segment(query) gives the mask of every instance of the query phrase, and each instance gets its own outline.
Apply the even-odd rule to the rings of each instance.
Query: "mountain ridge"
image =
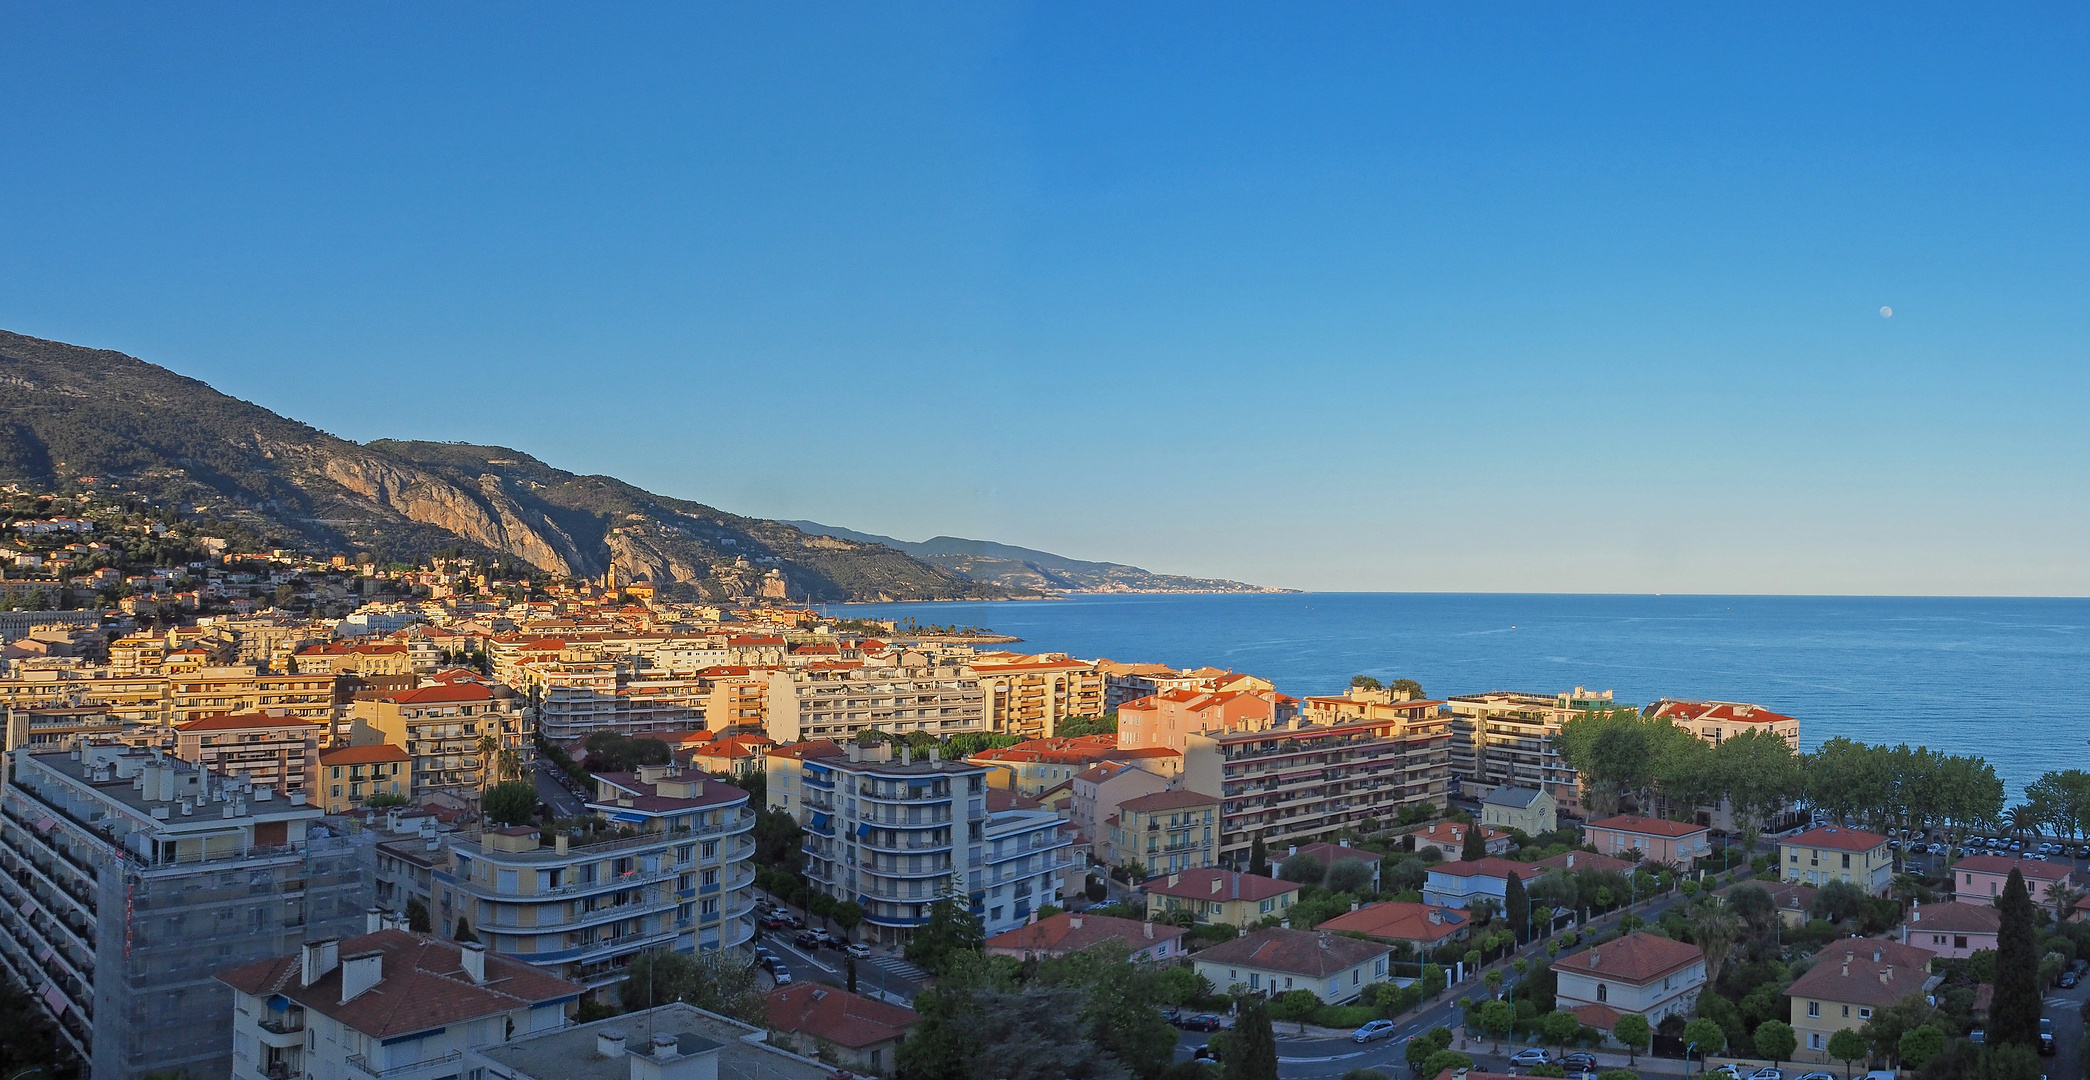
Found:
[[[1044,551],[995,542],[940,535],[919,543],[803,520],[784,521],[806,532],[883,545],[968,579],[1017,590],[1072,592],[1214,593],[1291,591],[1228,580],[1161,574],[1126,564],[1078,560]]]
[[[626,581],[645,577],[668,589],[712,600],[750,597],[806,601],[1005,598],[1012,592],[954,575],[881,545],[807,534],[790,526],[644,491],[612,477],[572,474],[510,448],[395,440],[355,443],[215,390],[207,384],[128,355],[0,331],[0,479],[54,487],[81,485],[129,495],[225,523],[263,545],[341,552],[369,551],[382,558],[415,562],[443,549],[506,557],[564,577],[593,578],[613,567]]]

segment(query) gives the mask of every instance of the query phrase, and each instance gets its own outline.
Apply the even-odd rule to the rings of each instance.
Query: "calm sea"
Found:
[[[2024,784],[2045,770],[2084,767],[2090,756],[2090,600],[1441,594],[1263,594],[1178,596],[1106,596],[1042,602],[853,605],[831,609],[839,615],[978,625],[1024,638],[1020,649],[1183,666],[1211,665],[1263,675],[1294,696],[1340,692],[1354,674],[1415,678],[1431,696],[1499,689],[1552,693],[1578,686],[1614,690],[1622,703],[1642,704],[1665,697],[1753,702],[1800,718],[1805,748],[1837,735],[1875,743],[1907,743],[1989,758],[2016,796]]]

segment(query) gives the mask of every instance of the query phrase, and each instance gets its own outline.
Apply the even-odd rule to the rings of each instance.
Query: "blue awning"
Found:
[[[614,815],[612,820],[629,823],[639,824],[644,823],[649,820],[646,816],[630,813],[625,813],[621,812]]]
[[[860,824],[857,831],[857,835],[861,837],[868,836],[871,831],[869,824]]]
[[[811,823],[814,829],[828,829],[830,821],[830,815],[826,813],[822,813],[816,812],[812,817]]]

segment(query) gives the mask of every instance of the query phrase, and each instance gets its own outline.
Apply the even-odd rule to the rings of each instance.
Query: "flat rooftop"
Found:
[[[764,1044],[765,1031],[682,1003],[672,1004],[510,1041],[475,1051],[498,1067],[488,1071],[507,1080],[630,1080],[630,1065],[626,1059],[601,1057],[596,1053],[597,1034],[609,1029],[623,1034],[627,1051],[647,1052],[655,1032],[679,1035],[684,1054],[702,1049],[717,1044],[719,1077],[759,1077],[763,1080],[831,1080],[834,1071],[819,1063]]]

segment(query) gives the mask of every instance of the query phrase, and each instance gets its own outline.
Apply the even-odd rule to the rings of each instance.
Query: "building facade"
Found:
[[[1858,884],[1870,895],[1885,895],[1890,888],[1893,875],[1893,860],[1887,837],[1879,834],[1836,826],[1826,826],[1808,830],[1780,841],[1778,848],[1783,880],[1819,887],[1835,880]]]
[[[1098,718],[1107,710],[1104,674],[1091,662],[1072,659],[1060,653],[1031,656],[990,654],[976,658],[973,665],[982,691],[986,722],[991,731],[1027,738],[1054,738],[1063,722],[1075,718]]]
[[[1542,789],[1554,797],[1559,812],[1582,817],[1578,775],[1560,756],[1556,744],[1563,723],[1587,711],[1617,708],[1612,691],[1593,692],[1578,686],[1571,691],[1552,695],[1503,691],[1451,696],[1446,703],[1452,715],[1451,770],[1468,794],[1501,785]]]
[[[507,687],[460,681],[393,692],[363,693],[351,704],[351,744],[358,746],[388,744],[401,748],[411,760],[412,795],[445,790],[476,790],[486,782],[485,770],[497,763],[482,752],[482,740],[492,738],[500,749],[527,755],[532,736],[522,698]]]
[[[312,781],[316,774],[320,744],[331,734],[331,724],[275,713],[249,713],[202,717],[176,726],[175,756],[197,764],[227,777],[238,775],[283,794],[296,790],[313,794]]]
[[[93,745],[74,754],[15,754],[0,807],[0,957],[11,979],[28,990],[97,1078],[137,1078],[158,1070],[185,1069],[198,1076],[226,1075],[232,1067],[233,1023],[231,1001],[209,981],[216,970],[294,951],[305,938],[353,932],[362,926],[369,893],[362,862],[348,839],[311,835],[322,813],[303,798],[223,777],[156,752]]]
[[[620,827],[579,839],[521,826],[486,831],[478,839],[450,839],[451,866],[435,872],[435,926],[449,929],[460,916],[491,950],[598,990],[616,983],[633,954],[655,947],[686,952],[736,948],[753,938],[753,815],[745,790],[699,774],[646,766],[634,774],[597,774],[597,793],[589,808]]]
[[[1558,958],[1553,967],[1557,978],[1556,1007],[1571,1011],[1591,1005],[1644,1016],[1652,1026],[1671,1016],[1688,1016],[1707,980],[1705,954],[1699,946],[1637,931],[1619,939]]]
[[[1149,878],[1187,870],[1211,868],[1217,863],[1218,797],[1187,790],[1166,790],[1135,797],[1119,803],[1116,815],[1106,819],[1107,842],[1103,861],[1110,866],[1141,865]]]
[[[1282,845],[1313,840],[1343,827],[1395,821],[1404,809],[1445,806],[1450,735],[1448,722],[1438,716],[1414,720],[1372,720],[1187,737],[1181,787],[1221,798],[1219,859],[1245,868],[1254,839],[1260,834],[1268,845]]]
[[[766,698],[768,736],[781,745],[808,739],[846,740],[867,729],[896,735],[920,731],[940,736],[985,731],[984,695],[977,675],[970,667],[932,663],[911,653],[891,665],[823,664],[772,672]]]

